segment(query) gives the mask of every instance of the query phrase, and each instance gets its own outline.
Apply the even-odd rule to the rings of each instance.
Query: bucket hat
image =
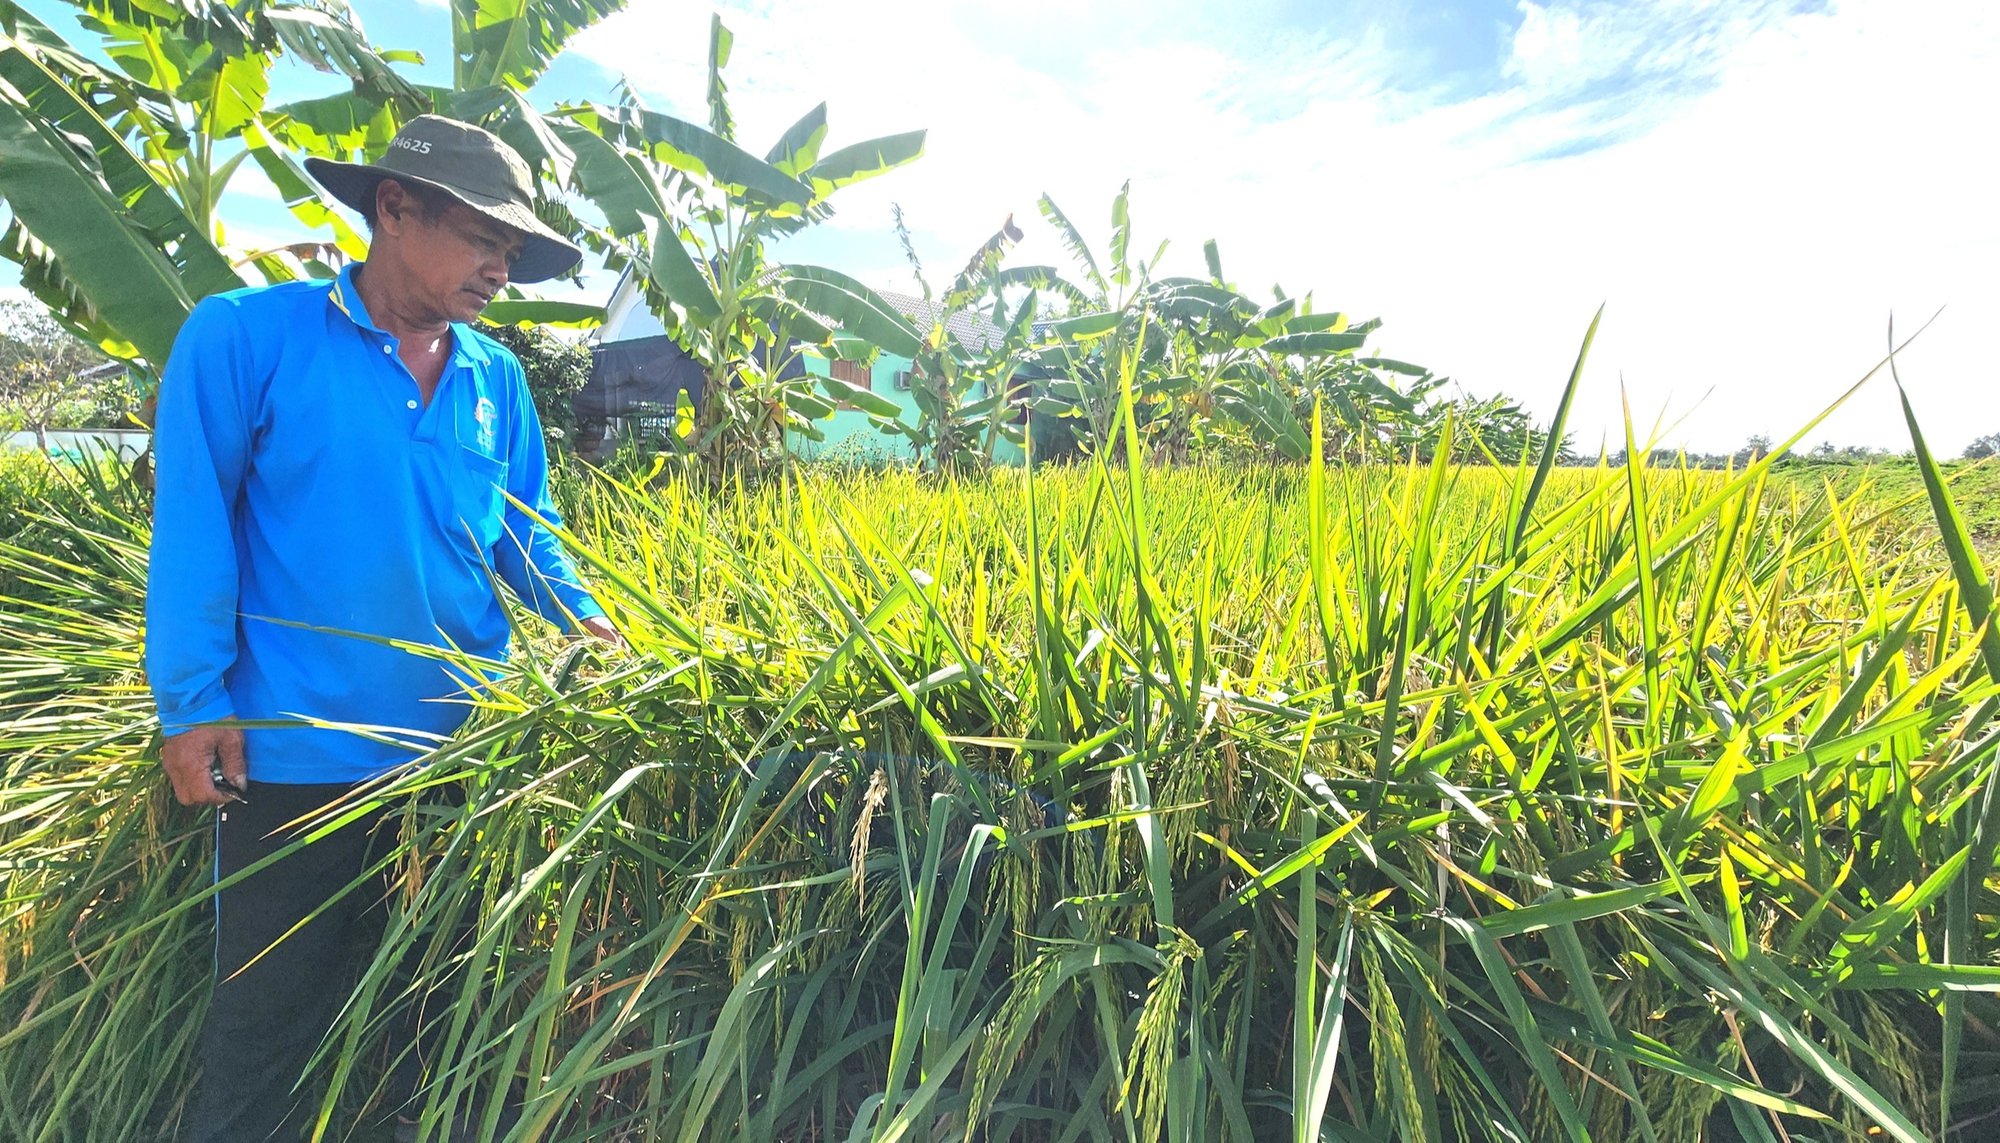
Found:
[[[511,282],[534,283],[564,274],[581,261],[582,250],[543,223],[533,213],[533,183],[528,166],[516,152],[487,130],[440,116],[423,114],[403,124],[377,163],[350,163],[314,157],[305,159],[305,167],[330,194],[365,216],[371,213],[376,187],[385,178],[418,182],[434,187],[483,215],[524,234],[523,252],[508,274]]]

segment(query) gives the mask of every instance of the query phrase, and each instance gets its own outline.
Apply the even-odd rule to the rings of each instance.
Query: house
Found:
[[[683,394],[691,407],[700,404],[705,377],[701,367],[681,350],[671,336],[664,333],[596,344],[592,349],[592,369],[586,384],[570,398],[578,429],[577,449],[586,456],[596,455],[606,443],[612,423],[636,417],[642,432],[663,433]]]
[[[628,418],[668,418],[683,393],[691,406],[700,401],[705,378],[698,364],[684,353],[644,302],[643,294],[629,273],[618,284],[606,309],[606,320],[594,347],[591,380],[571,399],[580,426],[597,426]],[[787,433],[786,448],[800,457],[868,461],[915,460],[914,448],[906,438],[883,433],[866,412],[844,408],[815,423],[825,438],[817,441],[797,432]],[[882,351],[871,364],[832,359],[815,348],[806,348],[783,363],[786,374],[836,378],[868,389],[898,405],[900,418],[913,426],[919,422],[918,406],[910,391],[912,360]],[[980,314],[959,312],[946,323],[947,334],[975,353],[997,342],[1004,332]],[[931,328],[937,310],[919,296],[882,291],[879,296],[923,330]],[[993,457],[1002,464],[1023,464],[1025,450],[1003,438],[994,442]],[[583,427],[579,447],[588,454],[599,436]]]
[[[798,434],[788,434],[788,448],[801,457],[865,460],[914,460],[913,445],[906,439],[881,433],[867,414],[854,410],[839,410],[819,425],[825,439],[817,442]],[[885,351],[878,353],[872,364],[835,360],[810,349],[804,356],[805,370],[816,376],[829,376],[861,386],[895,402],[900,408],[899,419],[915,425],[920,415],[912,390],[912,360]],[[971,352],[981,352],[1000,340],[1005,333],[982,314],[962,311],[949,315],[945,333]],[[919,296],[890,291],[878,291],[876,295],[910,320],[921,333],[930,330],[940,309]],[[994,460],[1014,466],[1026,462],[1025,450],[1003,437],[993,442]],[[986,392],[971,393],[970,400],[983,400]]]

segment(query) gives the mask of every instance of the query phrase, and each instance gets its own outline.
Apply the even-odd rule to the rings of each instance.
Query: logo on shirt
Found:
[[[478,426],[478,445],[481,451],[491,454],[495,451],[496,439],[497,408],[489,398],[481,397],[477,400],[473,416]]]

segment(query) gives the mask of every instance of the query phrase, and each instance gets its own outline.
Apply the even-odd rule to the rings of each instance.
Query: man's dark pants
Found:
[[[354,986],[354,956],[378,942],[386,919],[387,876],[371,878],[327,904],[395,845],[395,821],[384,822],[380,810],[313,842],[216,894],[215,992],[199,1042],[201,1072],[185,1127],[190,1143],[246,1143],[299,1139],[317,1112],[311,1084],[298,1081]],[[247,803],[233,803],[215,811],[216,877],[222,881],[290,845],[295,835],[286,825],[350,794],[351,785],[257,784],[249,788]],[[405,1091],[414,1090],[414,1066],[397,1078]]]

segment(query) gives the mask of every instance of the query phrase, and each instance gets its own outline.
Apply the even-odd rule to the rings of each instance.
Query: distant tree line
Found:
[[[1770,454],[1775,446],[1771,438],[1762,434],[1750,437],[1742,447],[1731,452],[1717,453],[1662,448],[1653,450],[1649,462],[1652,467],[1685,467],[1699,469],[1741,468]],[[1778,467],[1805,463],[1850,464],[1891,463],[1912,460],[1914,455],[1911,451],[1859,445],[1822,442],[1807,449],[1785,452],[1775,463]],[[1976,438],[1962,453],[1964,460],[1978,460],[2000,455],[2000,432]],[[1625,464],[1627,453],[1621,449],[1605,454],[1606,462],[1614,466]]]
[[[132,417],[138,410],[140,396],[123,368],[64,329],[41,304],[26,300],[0,301],[0,433],[31,431],[41,438],[51,428],[135,428]]]
[[[2000,455],[2000,433],[1990,433],[1977,438],[1968,446],[1962,455],[1967,460],[1978,460]]]

